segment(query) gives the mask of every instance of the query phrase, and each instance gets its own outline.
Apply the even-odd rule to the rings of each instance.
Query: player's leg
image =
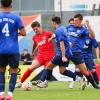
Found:
[[[93,59],[85,59],[85,63],[87,68],[90,72],[92,75],[97,85],[98,83],[99,85],[99,81],[98,77],[95,66]]]
[[[10,76],[11,74],[9,82],[8,97],[7,95],[6,100],[13,100],[13,92],[14,92],[17,79],[17,75],[19,63],[19,54],[17,53],[15,54],[8,54],[7,59],[8,59],[8,63],[10,67]]]
[[[46,85],[50,79],[50,78],[52,74],[52,70],[57,64],[58,66],[61,61],[61,57],[60,57],[56,55],[55,55],[51,61],[47,64],[45,71],[45,75],[42,77],[44,77],[43,80],[45,77],[45,81],[38,84],[36,85],[41,88],[47,87],[47,85]]]
[[[60,73],[65,76],[67,76],[73,79],[72,83],[71,81],[69,87],[70,88],[72,89],[74,87],[74,83],[76,79],[76,74],[71,71],[66,69],[66,67],[62,66],[60,66],[59,69]],[[68,65],[67,64],[67,66],[68,66]]]
[[[34,70],[38,68],[42,65],[44,61],[42,57],[40,55],[36,55],[38,56],[32,61],[32,63],[26,71],[25,71],[20,80],[19,83],[16,84],[16,88],[20,88],[21,87],[23,82],[29,77]]]
[[[0,55],[0,100],[4,100],[5,96],[5,75],[6,67],[8,63],[8,62],[5,55]]]
[[[83,57],[81,53],[77,53],[75,54],[74,52],[74,56],[70,59],[76,64],[74,65],[77,65],[79,69],[82,73],[92,85],[94,88],[98,88],[98,87],[91,75],[91,73],[90,75],[86,68],[86,65],[85,65]],[[83,87],[83,89],[84,89],[84,88]]]
[[[43,77],[40,78],[46,80],[44,81],[41,80],[41,82],[37,84],[37,87],[42,88],[46,88],[48,86],[48,82],[50,79],[52,75],[52,70],[55,66],[56,65],[51,62],[53,61],[51,61],[47,64],[44,74],[43,72]]]

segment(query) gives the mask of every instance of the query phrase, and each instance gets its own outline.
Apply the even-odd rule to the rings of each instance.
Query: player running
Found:
[[[0,14],[0,100],[13,100],[13,93],[14,91],[17,78],[17,75],[19,63],[19,54],[18,37],[18,31],[19,29],[19,34],[23,36],[27,35],[22,22],[19,16],[16,15],[10,12],[10,11],[12,7],[12,0],[1,0],[1,6],[2,12]],[[8,97],[7,95],[5,99],[5,76],[6,66],[9,65],[10,67],[10,73],[11,77],[10,78],[9,84]]]
[[[34,51],[37,46],[38,50],[37,55],[35,58],[32,62],[32,63],[29,67],[24,73],[19,83],[17,85],[16,83],[16,88],[20,88],[21,87],[23,82],[29,77],[34,70],[42,66],[43,64],[46,69],[46,67],[49,61],[53,58],[55,53],[54,48],[54,44],[52,40],[55,36],[52,32],[45,30],[42,29],[39,22],[36,21],[32,23],[31,26],[33,30],[33,32],[34,30],[36,34],[34,35],[32,39],[33,39],[34,44],[33,45],[32,54],[34,57]]]
[[[81,37],[82,38],[84,38],[84,36],[88,36],[89,35],[89,31],[85,28],[81,26],[81,23],[83,19],[83,16],[80,14],[78,14],[74,16],[74,19],[75,25],[72,25],[68,27],[67,28],[67,34],[65,31],[66,35],[62,35],[64,34],[63,31],[64,29],[61,28],[61,23],[58,23],[55,21],[58,20],[58,16],[56,20],[56,18],[57,17],[52,18],[52,25],[55,29],[57,43],[59,44],[58,47],[60,51],[60,57],[57,57],[58,55],[55,56],[54,59],[51,60],[47,66],[47,75],[46,79],[47,81],[49,76],[50,77],[48,73],[49,73],[49,72],[55,65],[59,65],[59,62],[62,62],[60,66],[63,66],[64,67],[63,63],[67,62],[66,66],[67,65],[68,67],[68,60],[71,59],[74,63],[74,64],[78,66],[80,70],[86,77],[88,81],[92,84],[94,88],[98,89],[99,88],[95,82],[92,77],[87,70],[85,65],[82,53],[80,46]],[[66,54],[65,51],[66,49],[69,50],[68,48],[69,48],[67,44],[66,46],[66,41],[67,43],[70,42],[72,43],[72,47],[71,49],[73,56],[71,58],[67,55],[69,54],[67,50]],[[39,87],[42,88],[46,87],[46,82],[42,82],[36,85]],[[68,39],[67,38],[66,34],[67,36],[68,34]],[[69,39],[69,41],[67,40]],[[67,49],[66,47],[67,45]]]

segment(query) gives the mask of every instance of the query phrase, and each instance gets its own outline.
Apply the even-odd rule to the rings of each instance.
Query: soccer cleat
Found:
[[[6,100],[13,100],[13,97],[8,95],[5,99]]]
[[[72,81],[71,83],[70,81],[69,87],[70,89],[74,88],[74,81]]]
[[[22,84],[21,82],[20,82],[16,84],[15,88],[21,88]]]
[[[31,81],[32,85],[36,85],[35,86],[43,81],[39,80],[35,80],[37,81]]]
[[[0,95],[0,100],[5,100],[5,96],[4,95]]]
[[[37,83],[37,87],[41,88],[45,88],[48,87],[48,82],[44,81],[45,82],[42,82],[38,84]]]
[[[81,89],[84,90],[85,90],[86,86],[86,82],[83,82],[81,86]]]

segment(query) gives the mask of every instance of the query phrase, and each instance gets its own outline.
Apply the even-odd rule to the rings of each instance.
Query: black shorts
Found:
[[[84,60],[83,56],[81,52],[77,52],[73,53],[73,58],[72,56],[71,60],[75,65],[79,65],[80,64],[85,63]]]
[[[6,67],[8,65],[12,68],[18,68],[19,64],[19,54],[17,53],[15,54],[0,54],[0,67]]]

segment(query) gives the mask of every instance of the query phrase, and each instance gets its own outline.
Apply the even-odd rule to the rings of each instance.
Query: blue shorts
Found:
[[[74,52],[73,55],[70,60],[76,65],[78,65],[84,63],[85,63],[84,60],[83,56],[81,52]]]
[[[19,64],[19,54],[18,53],[16,54],[0,54],[0,67],[6,67],[8,65],[12,68],[18,68]]]
[[[96,69],[95,68],[95,64],[93,59],[91,57],[90,59],[88,58],[86,59],[84,58],[85,63],[88,70]]]
[[[68,52],[67,50],[67,55],[66,56],[68,60],[67,62],[62,62],[62,58],[61,51],[57,51],[56,55],[55,55],[51,61],[53,64],[66,67],[69,65],[69,60],[72,55],[69,50]]]

